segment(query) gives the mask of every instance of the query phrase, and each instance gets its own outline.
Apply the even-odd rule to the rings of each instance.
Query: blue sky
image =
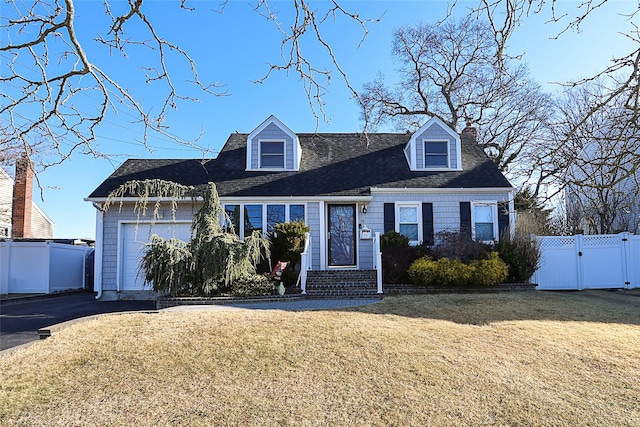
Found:
[[[189,141],[204,132],[198,144],[218,151],[232,132],[250,132],[272,113],[294,131],[307,132],[316,130],[316,120],[309,108],[302,84],[297,75],[275,74],[262,85],[251,82],[266,74],[268,61],[277,62],[279,55],[279,34],[272,24],[252,11],[250,1],[230,1],[222,13],[217,13],[219,2],[195,1],[196,12],[180,11],[177,1],[148,0],[145,4],[150,19],[155,20],[157,31],[189,52],[196,62],[202,81],[223,83],[230,96],[216,97],[201,94],[199,103],[182,103],[169,117],[170,133]],[[44,198],[35,200],[56,224],[55,236],[63,238],[93,238],[95,234],[95,210],[85,198],[128,157],[180,158],[201,156],[200,152],[180,147],[162,137],[150,137],[151,152],[143,150],[137,142],[142,135],[134,117],[125,109],[111,115],[98,132],[98,148],[113,155],[109,160],[75,154],[68,162],[43,172],[39,176]],[[533,17],[525,21],[510,44],[511,53],[523,53],[533,78],[551,91],[557,88],[550,83],[588,76],[606,66],[613,57],[630,51],[628,42],[617,32],[627,30],[628,24],[615,12],[628,10],[630,1],[613,1],[583,24],[581,33],[566,33],[558,40],[552,39],[563,27],[545,23],[549,15]],[[370,34],[358,49],[361,33],[358,27],[342,18],[326,27],[326,35],[354,87],[359,89],[381,72],[392,79],[394,67],[390,54],[393,29],[400,26],[435,21],[444,17],[448,2],[434,1],[351,1],[341,1],[345,8],[358,11],[361,16],[375,18],[383,15],[381,22],[369,24]],[[154,89],[144,85],[136,74],[137,67],[144,63],[144,54],[134,49],[126,60],[112,55],[102,47],[87,42],[87,51],[99,65],[124,85],[132,87],[146,107],[160,102]],[[331,123],[319,122],[320,132],[359,132],[362,127],[359,110],[340,78],[335,74],[325,98],[325,108]],[[88,42],[94,29],[106,24],[101,1],[79,0],[76,4],[78,15],[76,23],[81,39]],[[310,45],[308,55],[320,64],[329,64],[326,56]],[[185,64],[171,63],[176,81],[184,79]],[[573,17],[578,1],[563,1],[561,5]],[[456,13],[463,13],[465,8],[476,2],[459,2]],[[275,3],[277,10],[288,11],[287,2]],[[115,7],[123,7],[125,2],[115,2]],[[134,33],[140,29],[134,25],[130,28]]]

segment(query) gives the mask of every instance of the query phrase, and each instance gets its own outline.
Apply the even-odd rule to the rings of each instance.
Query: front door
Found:
[[[353,267],[357,265],[356,260],[356,205],[352,204],[348,205],[340,204],[330,205],[328,207],[328,252],[329,266],[336,267],[345,266],[349,266]]]

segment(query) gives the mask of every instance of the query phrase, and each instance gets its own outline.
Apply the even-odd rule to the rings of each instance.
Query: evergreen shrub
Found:
[[[409,240],[406,236],[394,231],[381,234],[380,240],[382,255],[383,279],[383,283],[407,283],[409,280],[408,272],[409,266],[425,251],[419,246],[410,246]]]
[[[273,231],[269,234],[269,238],[271,245],[271,258],[274,262],[281,261],[285,261],[289,263],[281,276],[281,280],[285,286],[293,286],[297,281],[299,272],[297,268],[300,262],[301,254],[304,250],[306,233],[310,232],[310,227],[301,221],[293,221],[291,222],[279,223],[275,225]]]
[[[273,282],[267,277],[263,275],[259,275],[255,275],[245,276],[234,281],[231,287],[231,295],[238,297],[259,296],[270,295],[274,294],[275,287]]]
[[[506,265],[499,257],[497,253],[490,253],[487,259],[479,260],[474,260],[466,263],[458,259],[441,258],[436,260],[426,257],[421,258],[413,262],[408,270],[409,279],[412,283],[430,286],[455,287],[470,286],[493,286],[503,282],[507,276],[508,270]]]

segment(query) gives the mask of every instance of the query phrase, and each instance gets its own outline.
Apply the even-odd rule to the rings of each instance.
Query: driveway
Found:
[[[96,301],[94,292],[83,292],[77,294],[30,300],[28,299],[23,302],[0,303],[0,351],[30,342],[39,339],[38,330],[45,327],[83,317],[97,314],[141,310],[155,310],[155,301]]]

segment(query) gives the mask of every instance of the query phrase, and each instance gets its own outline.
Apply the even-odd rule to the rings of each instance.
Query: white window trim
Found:
[[[286,148],[286,140],[282,139],[258,139],[258,169],[265,171],[279,171],[286,170],[287,163]],[[262,167],[262,153],[261,151],[263,142],[275,142],[282,143],[283,151],[283,167]]]
[[[423,169],[431,171],[446,171],[451,170],[451,145],[451,141],[444,139],[430,139],[426,138],[422,140],[422,144],[423,154],[422,158],[423,164]],[[447,149],[446,155],[447,167],[435,167],[427,166],[426,161],[426,154],[427,156],[426,145],[428,143],[435,143],[438,142],[445,142]]]
[[[409,241],[410,245],[415,246],[419,244],[424,241],[423,234],[423,226],[422,211],[421,207],[423,202],[413,201],[404,201],[402,202],[395,202],[395,213],[394,217],[395,223],[395,231],[400,233],[400,207],[412,207],[416,208],[417,213],[418,231],[418,240],[414,241]]]
[[[473,240],[476,240],[475,223],[476,225],[475,216],[475,206],[492,206],[493,226],[493,230],[494,240],[486,241],[479,241],[485,243],[493,243],[499,240],[499,236],[498,233],[499,229],[498,218],[498,200],[487,200],[483,201],[471,201],[471,228],[472,236]]]

